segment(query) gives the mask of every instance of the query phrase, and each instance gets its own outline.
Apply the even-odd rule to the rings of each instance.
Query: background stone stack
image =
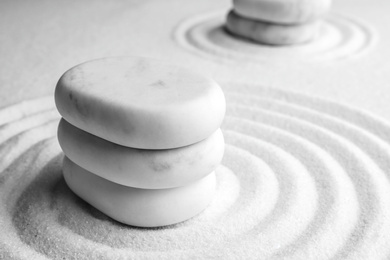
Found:
[[[316,37],[321,25],[321,19],[328,11],[331,4],[331,0],[233,0],[233,8],[227,16],[226,28],[230,32],[235,35],[264,44],[275,45],[287,45],[303,43],[311,40]]]
[[[102,59],[81,64],[67,71],[58,82],[55,94],[56,105],[63,118],[58,126],[58,140],[65,154],[63,165],[63,172],[66,183],[80,197],[107,215],[123,223],[136,226],[149,227],[169,225],[189,219],[204,210],[211,200],[215,189],[216,179],[214,171],[222,159],[224,151],[224,141],[222,132],[219,128],[225,114],[225,101],[223,93],[217,83],[185,69],[142,58],[127,57]]]

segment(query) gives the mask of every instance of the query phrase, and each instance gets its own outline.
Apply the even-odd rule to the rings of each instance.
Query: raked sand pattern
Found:
[[[61,174],[62,154],[55,137],[59,116],[56,111],[51,97],[28,101],[0,110],[0,227],[0,259],[377,259],[388,259],[390,255],[390,124],[365,112],[329,101],[259,86],[236,84],[222,84],[227,98],[227,113],[223,126],[227,146],[223,162],[217,171],[217,192],[211,205],[200,215],[188,221],[175,225],[161,228],[147,229],[126,226],[112,220],[93,208],[73,194],[66,185]]]
[[[276,48],[272,46],[262,45],[243,39],[235,37],[226,31],[224,27],[227,11],[223,12],[218,12],[204,13],[193,16],[181,22],[174,32],[174,39],[184,48],[196,54],[212,59],[239,62],[243,60],[247,61],[252,61],[253,66],[260,62],[282,63],[291,62],[314,62],[340,60],[359,55],[370,49],[376,41],[376,35],[371,27],[355,18],[349,17],[343,14],[331,13],[325,18],[320,31],[317,36],[313,41],[302,44],[290,46],[280,46]]]

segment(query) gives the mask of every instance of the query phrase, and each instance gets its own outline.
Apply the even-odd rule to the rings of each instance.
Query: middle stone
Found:
[[[207,138],[194,144],[174,149],[150,150],[127,147],[115,144],[81,130],[62,119],[58,128],[58,139],[61,147],[67,157],[85,169],[103,178],[119,184],[138,188],[153,189],[159,189],[183,186],[204,177],[214,170],[221,161],[224,153],[224,139],[220,128]]]

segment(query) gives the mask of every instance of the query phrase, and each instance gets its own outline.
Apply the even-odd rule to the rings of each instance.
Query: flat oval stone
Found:
[[[62,119],[58,128],[58,139],[61,147],[67,157],[74,162],[83,168],[103,178],[119,184],[138,188],[153,189],[169,188],[183,186],[204,177],[214,170],[221,161],[224,153],[224,139],[220,128],[207,138],[192,145],[173,149],[154,150],[138,149],[118,145],[97,137],[75,127]]]
[[[305,43],[315,38],[318,34],[321,23],[320,21],[305,24],[293,25],[286,25],[263,22],[242,17],[232,10],[228,14],[226,22],[226,27],[228,31],[234,35],[256,42],[269,45],[288,45]]]
[[[203,211],[212,200],[216,185],[216,177],[214,172],[203,178],[188,185],[177,188],[165,189],[141,189],[124,186],[111,182],[92,173],[80,167],[65,157],[63,164],[63,172],[65,180],[71,190],[88,203],[108,216],[122,223],[134,226],[145,227],[153,227],[169,225],[184,221],[197,215]]]
[[[329,11],[332,1],[333,0],[233,0],[234,11],[241,16],[244,17],[255,20],[259,20],[265,22],[269,22],[281,24],[300,24],[314,21],[315,20],[320,19]]]
[[[134,57],[117,57],[100,59],[87,62],[74,67],[69,70],[60,78],[55,91],[55,101],[59,112],[68,122],[83,130],[106,140],[125,146],[144,149],[167,149],[181,147],[198,142],[206,138],[218,129],[223,119],[225,111],[225,100],[223,92],[217,83],[211,80],[186,69],[150,59]]]

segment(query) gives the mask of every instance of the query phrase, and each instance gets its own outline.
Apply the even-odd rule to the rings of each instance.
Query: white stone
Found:
[[[215,169],[222,159],[224,151],[224,139],[221,130],[219,129],[206,139],[192,145],[174,149],[154,150],[148,150],[125,147],[112,143],[88,133],[73,126],[63,119],[61,119],[58,129],[58,139],[62,149],[67,157],[80,166],[89,171],[111,181],[122,185],[140,188],[153,189],[169,188],[182,186],[204,177]]]
[[[304,43],[309,41],[315,38],[319,32],[319,29],[321,25],[321,21],[297,25],[286,25],[269,23],[248,19],[240,16],[233,11],[230,11],[227,16],[226,27],[229,32],[237,36],[263,44],[274,45],[288,45]]]
[[[83,169],[65,157],[63,164],[63,172],[65,180],[71,190],[88,203],[110,217],[120,222],[130,225],[144,227],[153,227],[169,225],[181,222],[193,217],[202,212],[212,200],[216,184],[216,177],[214,172],[199,180],[194,182],[189,185],[177,188],[165,189],[141,189],[124,186],[111,182]]]
[[[300,24],[314,21],[321,18],[329,11],[332,0],[233,0],[234,10],[241,16],[251,19],[282,24]]]
[[[206,138],[218,129],[223,119],[225,111],[225,100],[223,92],[217,83],[186,69],[150,59],[134,57],[119,57],[115,58],[107,58],[86,62],[70,69],[60,78],[55,91],[55,101],[60,114],[70,123],[90,133],[112,142],[129,147],[145,149],[165,149],[181,147],[198,142]]]

